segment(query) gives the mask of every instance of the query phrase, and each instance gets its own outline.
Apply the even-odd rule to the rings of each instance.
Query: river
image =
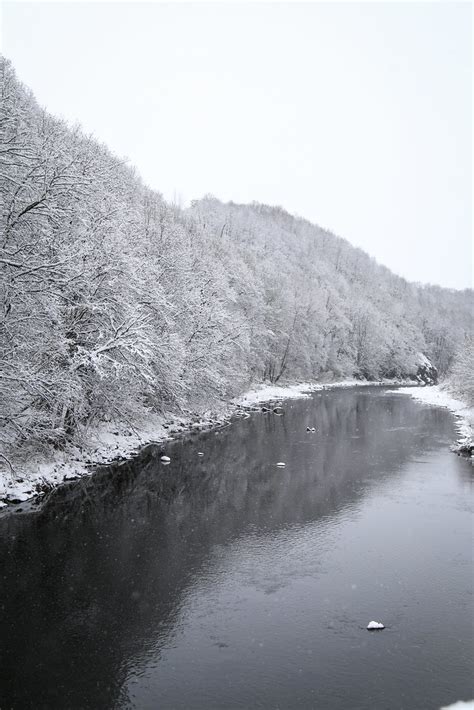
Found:
[[[58,488],[39,512],[20,512],[0,518],[0,710],[136,708],[150,710],[304,709],[339,710],[430,710],[474,695],[472,679],[473,649],[472,466],[448,450],[455,435],[452,414],[377,387],[317,392],[310,398],[284,402],[285,415],[256,413],[221,430],[198,435],[166,445],[171,464],[161,464],[159,447],[149,447],[135,460],[100,470],[96,476]],[[376,633],[365,630],[369,620],[382,621],[387,628]]]

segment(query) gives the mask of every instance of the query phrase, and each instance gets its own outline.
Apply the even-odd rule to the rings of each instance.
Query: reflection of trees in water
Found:
[[[2,520],[0,550],[4,579],[1,616],[2,690],[7,707],[112,707],[118,702],[130,663],[160,646],[174,633],[183,597],[214,545],[222,545],[252,529],[252,534],[266,534],[285,526],[332,516],[345,506],[354,504],[367,490],[400,469],[408,459],[452,435],[451,417],[444,411],[416,406],[409,398],[365,392],[341,391],[287,404],[285,417],[258,414],[231,427],[170,445],[171,466],[160,465],[158,448],[149,448],[135,461],[101,471],[94,477],[58,490],[39,514]],[[273,466],[278,459],[288,461],[285,470]],[[306,434],[306,425],[318,427],[317,434]],[[197,457],[198,449],[206,452],[203,459]]]

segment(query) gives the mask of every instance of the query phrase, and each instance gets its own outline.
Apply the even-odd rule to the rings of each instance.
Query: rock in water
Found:
[[[385,628],[385,627],[382,623],[374,621],[370,621],[367,627],[368,630],[381,630]]]

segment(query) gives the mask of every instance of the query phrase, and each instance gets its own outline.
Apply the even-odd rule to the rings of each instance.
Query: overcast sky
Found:
[[[276,203],[333,231],[361,247],[396,272],[412,280],[460,288],[472,286],[472,24],[470,3],[225,3],[42,3],[4,2],[1,51],[13,61],[19,76],[50,111],[78,123],[136,166],[146,182],[169,198],[178,197],[185,203],[210,192],[224,201]]]

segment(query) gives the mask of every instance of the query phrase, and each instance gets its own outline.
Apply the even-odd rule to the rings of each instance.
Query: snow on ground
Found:
[[[248,391],[243,395],[233,400],[236,405],[251,407],[264,402],[277,401],[287,398],[309,397],[310,385],[307,383],[303,384],[289,386],[267,385],[262,385],[254,389]]]
[[[80,437],[85,443],[82,447],[70,445],[63,451],[56,451],[53,457],[46,458],[39,454],[27,458],[27,462],[20,466],[15,466],[14,472],[4,468],[0,473],[0,509],[10,504],[24,502],[47,490],[68,481],[92,474],[95,467],[133,456],[146,444],[155,443],[163,444],[190,430],[204,430],[228,423],[231,416],[243,408],[255,407],[261,403],[301,397],[309,397],[311,392],[325,389],[380,385],[393,385],[394,381],[371,382],[354,380],[346,380],[332,383],[304,383],[293,385],[261,385],[224,405],[219,413],[205,412],[200,417],[195,413],[186,413],[182,416],[150,414],[147,419],[132,426],[112,422],[82,431]]]
[[[348,380],[324,383],[302,383],[288,386],[282,385],[263,384],[247,392],[243,395],[233,400],[236,405],[251,407],[265,402],[276,401],[291,398],[309,397],[311,392],[327,389],[369,386],[389,386],[394,384],[394,380],[382,380],[374,382],[351,379],[352,380]]]
[[[473,444],[474,440],[474,408],[469,408],[465,403],[451,395],[448,390],[439,385],[434,386],[420,387],[411,388],[403,387],[393,391],[394,393],[408,394],[418,401],[422,402],[428,405],[433,405],[449,409],[456,416],[456,428],[460,436],[455,447],[455,451],[460,451]]]
[[[46,458],[39,453],[28,458],[27,463],[15,467],[15,471],[0,472],[0,508],[5,507],[8,503],[23,502],[43,491],[56,486],[68,480],[73,480],[92,473],[91,467],[109,463],[114,460],[130,456],[146,443],[166,440],[168,431],[164,428],[164,418],[152,414],[138,429],[113,423],[104,424],[81,432],[81,437],[88,443],[83,447],[70,445],[63,451],[56,451],[54,456]]]

